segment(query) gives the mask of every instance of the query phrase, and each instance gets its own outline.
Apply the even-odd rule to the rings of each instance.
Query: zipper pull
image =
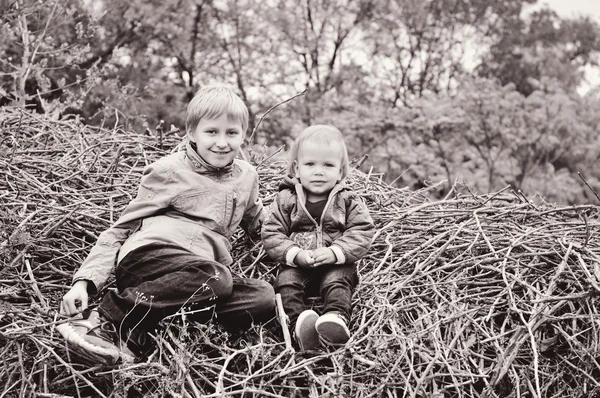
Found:
[[[323,239],[322,227],[320,225],[316,227],[317,239],[317,248],[320,248],[324,246]]]

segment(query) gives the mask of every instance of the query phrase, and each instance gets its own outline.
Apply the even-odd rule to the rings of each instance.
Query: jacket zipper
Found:
[[[234,217],[236,208],[237,200],[237,195],[234,191],[232,201],[232,210],[228,225],[225,227],[228,229],[230,228]]]
[[[304,203],[300,200],[300,204],[303,210],[316,227],[317,241],[317,248],[320,248],[324,246],[323,239],[323,222],[326,211],[332,201],[332,198],[338,193],[332,191],[330,194],[322,213],[320,223],[317,223],[316,221],[310,214],[306,208]]]

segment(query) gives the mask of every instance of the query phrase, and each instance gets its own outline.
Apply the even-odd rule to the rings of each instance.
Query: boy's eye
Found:
[[[238,135],[239,133],[240,132],[236,130],[235,130],[228,131],[228,134],[231,135]]]
[[[206,133],[209,134],[216,134],[216,131],[214,130],[206,130]]]
[[[312,162],[306,162],[305,165],[308,166],[312,166],[315,164]]]

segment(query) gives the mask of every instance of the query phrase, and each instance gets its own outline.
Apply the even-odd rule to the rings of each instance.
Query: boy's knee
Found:
[[[253,303],[254,308],[253,312],[260,316],[263,320],[267,319],[274,316],[276,304],[275,299],[275,293],[273,287],[268,282],[264,281],[255,281],[255,291]]]
[[[227,268],[223,267],[221,269],[207,280],[206,283],[211,289],[218,300],[226,299],[232,294],[233,288],[233,279],[231,274]]]

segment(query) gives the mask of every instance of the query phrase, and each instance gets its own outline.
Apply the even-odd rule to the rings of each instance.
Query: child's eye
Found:
[[[315,164],[312,162],[306,162],[305,165],[308,166],[312,166]]]
[[[205,133],[208,134],[212,134],[210,135],[216,134],[216,131],[214,130],[206,130]]]
[[[233,136],[238,135],[239,135],[239,131],[235,130],[230,130],[232,131],[228,131],[228,134]]]

